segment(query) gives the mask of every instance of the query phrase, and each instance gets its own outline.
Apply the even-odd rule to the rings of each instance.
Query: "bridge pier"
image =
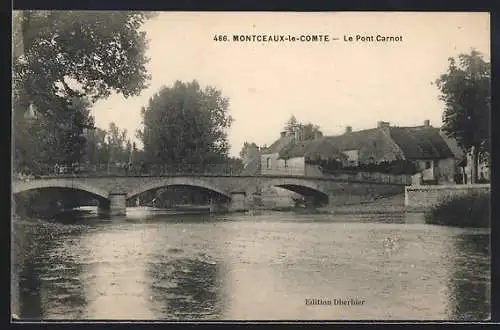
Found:
[[[246,193],[244,192],[232,192],[231,195],[231,199],[230,203],[229,208],[228,210],[231,212],[246,211],[248,210],[248,206],[246,202]]]
[[[98,208],[98,214],[102,215],[117,216],[122,215],[126,215],[126,194],[115,194],[117,193],[111,194],[110,192],[109,196],[109,200],[105,201],[100,201]]]

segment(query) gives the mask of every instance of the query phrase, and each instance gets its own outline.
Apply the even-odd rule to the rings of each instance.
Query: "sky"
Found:
[[[440,126],[443,106],[438,99],[439,91],[433,82],[447,70],[449,57],[476,49],[484,54],[486,60],[490,61],[490,13],[332,12],[309,13],[249,12],[162,12],[143,26],[149,40],[147,55],[150,59],[148,68],[152,78],[149,86],[139,96],[127,99],[117,94],[97,102],[92,111],[98,127],[107,128],[111,121],[129,132],[129,137],[135,139],[135,131],[141,127],[140,107],[147,106],[149,99],[164,86],[171,86],[176,80],[187,81],[197,80],[202,86],[210,85],[219,89],[230,101],[229,113],[235,119],[228,133],[232,156],[237,156],[245,141],[254,142],[261,146],[269,145],[277,139],[286,121],[293,115],[301,122],[319,125],[325,135],[342,134],[348,125],[354,130],[373,128],[382,120],[396,126],[417,126],[428,118],[433,126]],[[231,41],[234,34],[294,35],[328,35],[333,42],[214,42],[214,35],[227,35]],[[344,41],[347,37],[364,36],[402,36],[401,42]]]

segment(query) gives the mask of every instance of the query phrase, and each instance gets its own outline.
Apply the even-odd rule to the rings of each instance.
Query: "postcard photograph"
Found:
[[[432,320],[477,321],[491,319],[490,176],[490,115],[491,109],[490,14],[486,12],[158,12],[127,11],[13,11],[12,50],[12,120],[11,317],[14,322],[53,320],[162,320],[166,321],[249,320]]]

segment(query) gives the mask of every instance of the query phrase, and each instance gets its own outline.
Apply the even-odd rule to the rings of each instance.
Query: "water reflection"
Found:
[[[80,281],[81,266],[68,252],[71,240],[78,238],[78,233],[73,231],[69,227],[65,234],[58,231],[57,226],[49,224],[39,225],[33,224],[26,224],[24,231],[16,231],[14,240],[23,241],[19,243],[24,249],[16,253],[13,262],[14,269],[18,271],[19,291],[20,296],[19,312],[21,319],[48,319],[65,317],[79,318],[81,307],[86,305],[80,294],[82,285]],[[58,240],[64,235],[64,240]]]
[[[148,275],[145,269],[145,256],[148,252],[150,245],[150,232],[145,228],[141,230],[134,230],[135,224],[120,222],[121,225],[129,226],[130,230],[120,227],[111,229],[108,224],[106,230],[90,233],[82,237],[81,241],[75,248],[79,254],[79,261],[83,267],[83,276],[85,283],[83,292],[89,305],[85,308],[85,319],[156,319],[154,308],[149,299],[151,295],[148,285]]]
[[[28,261],[24,266],[21,272],[19,288],[20,286],[20,306],[19,306],[21,318],[27,320],[38,320],[44,317],[42,308],[42,304],[40,291],[41,287],[41,282],[36,267],[32,261]]]
[[[165,262],[157,262],[148,264],[149,273],[151,277],[151,283],[152,299],[154,303],[161,306],[162,318],[169,319],[220,319],[221,313],[221,299],[218,295],[218,270],[217,264],[211,261],[188,258],[180,258]]]
[[[490,257],[490,246],[489,235],[481,234],[469,235],[457,235],[453,248],[455,252],[452,267],[452,273],[449,279],[450,297],[449,301],[450,305],[449,315],[451,319],[466,320],[484,320],[488,318],[491,312],[490,273],[489,261]]]
[[[236,214],[221,216],[167,216],[159,214],[140,216],[139,210],[132,217],[114,218],[107,221],[97,218],[73,219],[72,224],[58,224],[27,226],[21,234],[29,238],[16,249],[24,251],[18,261],[20,316],[25,319],[271,319],[484,319],[489,312],[489,235],[474,230],[427,225],[416,215],[341,215],[277,213],[272,212],[253,215]],[[309,306],[304,301],[311,298],[338,299],[365,299],[363,306]]]

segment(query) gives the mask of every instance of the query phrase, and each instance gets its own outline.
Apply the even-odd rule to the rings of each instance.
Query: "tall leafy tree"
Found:
[[[80,111],[76,111],[75,100],[88,100],[92,102],[110,95],[112,91],[127,96],[138,95],[140,91],[146,87],[149,77],[145,66],[148,60],[145,54],[147,44],[145,33],[140,31],[140,27],[152,14],[139,12],[49,11],[16,11],[13,15],[13,98],[15,142],[16,156],[31,153],[31,151],[17,149],[29,146],[21,140],[28,139],[26,134],[20,135],[34,122],[26,123],[22,120],[27,109],[35,107],[38,114],[38,130],[30,130],[29,135],[38,134],[34,139],[41,143],[47,142],[42,146],[66,155],[69,161],[81,158],[81,148],[84,144],[81,128],[86,126],[90,118]],[[38,161],[49,156],[38,153]],[[28,163],[24,160],[17,160],[18,163]],[[54,160],[53,156],[44,160]]]
[[[17,14],[15,22],[20,25],[16,38],[20,55],[14,60],[14,70],[20,89],[35,101],[45,95],[53,94],[71,96],[81,94],[88,96],[95,100],[109,96],[112,90],[126,96],[137,95],[145,88],[149,77],[145,66],[148,60],[145,54],[147,44],[145,32],[138,30],[151,14],[140,12],[52,11],[24,11]],[[70,87],[71,81],[79,88]]]
[[[142,139],[146,160],[151,163],[181,166],[197,170],[204,170],[210,165],[216,163],[224,163],[228,157],[229,146],[227,138],[227,130],[232,122],[232,118],[228,113],[229,101],[219,90],[210,86],[202,89],[197,81],[186,83],[178,81],[171,87],[164,87],[150,99],[147,107],[142,109],[143,124],[144,128],[138,135]]]
[[[301,124],[299,129],[302,134],[302,138],[305,140],[310,140],[315,139],[321,136],[322,136],[322,131],[321,133],[320,128],[318,125],[314,125],[310,123],[303,125]]]
[[[285,123],[285,131],[290,134],[294,134],[298,133],[301,139],[306,140],[311,140],[316,138],[319,136],[323,136],[319,126],[311,123],[304,124],[298,121],[293,114],[290,119]]]
[[[491,88],[491,68],[490,63],[485,61],[482,54],[476,50],[472,50],[469,54],[460,54],[457,59],[450,57],[448,71],[440,76],[436,83],[441,93],[440,98],[445,104],[443,115],[443,131],[449,136],[455,139],[462,148],[471,155],[472,163],[472,183],[478,182],[478,162],[481,155],[489,155],[490,143]]]
[[[300,124],[294,115],[292,115],[288,121],[286,123],[284,128],[286,132],[291,134],[295,134],[295,133],[299,127]]]
[[[257,154],[258,156],[259,148],[255,142],[247,142],[245,141],[243,145],[242,149],[239,154],[240,158],[243,159],[251,158],[256,156]]]
[[[109,158],[109,147],[106,141],[107,132],[104,130],[97,127],[94,129],[90,129],[85,131],[86,143],[86,157],[90,164],[104,164],[108,162]]]

